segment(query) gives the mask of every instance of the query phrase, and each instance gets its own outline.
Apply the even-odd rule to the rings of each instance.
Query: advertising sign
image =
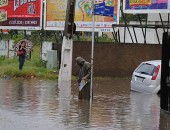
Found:
[[[8,20],[7,19],[7,11],[1,11],[0,14],[0,22]]]
[[[40,30],[42,27],[42,16],[41,18],[42,10],[42,1],[40,0],[0,0],[0,29],[16,29],[20,30],[24,29],[31,30]]]
[[[169,13],[170,7],[170,2],[167,0],[125,0],[123,1],[124,3],[124,12],[127,13],[134,13],[132,14],[137,13]]]
[[[96,0],[96,12],[100,15],[96,15],[95,18],[95,31],[106,31],[111,32],[113,31],[112,26],[113,22],[114,24],[118,24],[119,20],[119,0]],[[67,0],[47,0],[46,2],[45,9],[46,7],[45,12],[44,17],[45,15],[44,28],[46,30],[64,30],[65,17],[66,15]],[[75,12],[75,16],[74,20],[76,24],[76,31],[92,31],[92,18],[93,4],[93,0],[76,0]]]
[[[8,4],[8,0],[1,0],[0,3],[0,7],[7,6]]]
[[[105,5],[107,4],[103,1],[102,3],[96,4],[95,3],[94,13],[95,15],[108,16],[113,17],[114,13],[114,7],[112,5],[108,6],[110,5]]]
[[[95,4],[94,14],[97,15],[102,15],[103,16],[105,12],[105,3],[103,2],[104,3]],[[112,13],[113,13],[113,12],[112,11]]]

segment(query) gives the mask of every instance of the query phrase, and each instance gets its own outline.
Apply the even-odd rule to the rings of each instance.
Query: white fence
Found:
[[[42,60],[47,61],[47,51],[53,50],[52,49],[52,42],[43,42],[42,45],[42,55],[41,53]]]
[[[122,42],[129,43],[133,43],[132,40],[133,38],[134,43],[136,43],[135,35],[132,27],[129,27],[130,32],[132,36],[132,39],[131,38],[127,28],[126,29],[126,30],[124,30],[125,28],[124,27],[120,27],[119,29],[120,35],[120,41]],[[148,29],[150,28],[146,29],[146,43],[149,44],[159,44],[157,36],[155,29]],[[142,28],[134,28],[136,35],[138,43],[144,43],[144,38],[142,30]],[[161,45],[162,43],[163,29],[159,29],[161,28],[157,29],[159,40]],[[141,23],[137,22],[130,22],[129,25],[131,24],[135,24],[139,25]],[[151,22],[148,24],[155,24],[156,26],[155,22]],[[124,31],[126,32],[125,35],[125,42],[124,39]],[[144,34],[145,32],[145,28],[143,28]]]
[[[0,40],[0,56],[4,56],[8,58],[14,57],[15,53],[14,46],[14,41],[12,40],[8,40],[6,41]]]

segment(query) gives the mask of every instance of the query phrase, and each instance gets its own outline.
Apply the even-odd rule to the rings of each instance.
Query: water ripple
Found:
[[[1,123],[0,125],[0,129],[7,130],[19,129],[30,130],[30,129],[35,130],[39,129],[43,130],[47,130],[51,129],[56,130],[63,130],[67,129],[72,130],[136,130],[158,130],[162,128],[170,129],[168,127],[170,117],[165,114],[160,113],[160,98],[156,95],[152,95],[140,93],[132,92],[130,90],[130,85],[129,87],[130,80],[125,79],[119,80],[111,79],[113,80],[95,80],[93,88],[94,94],[92,105],[89,101],[82,100],[78,100],[78,92],[77,85],[76,81],[72,81],[72,86],[58,86],[57,81],[46,81],[34,79],[29,80],[19,79],[0,79],[0,119]]]

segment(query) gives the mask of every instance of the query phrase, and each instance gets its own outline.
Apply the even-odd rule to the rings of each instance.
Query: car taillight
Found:
[[[160,65],[158,65],[155,70],[154,72],[151,80],[155,80],[157,77],[160,67]]]

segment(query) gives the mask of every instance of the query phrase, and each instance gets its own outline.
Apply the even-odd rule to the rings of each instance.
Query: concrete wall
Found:
[[[129,43],[131,44],[115,43],[95,43],[94,52],[94,76],[116,77],[122,77],[131,76],[131,75],[133,71],[138,65],[140,63],[143,61],[148,60],[152,60],[161,59],[161,45],[155,44],[135,44]],[[85,60],[89,61],[90,63],[91,51],[91,42],[74,42],[73,47],[73,67],[72,71],[73,75],[78,75],[78,68],[75,64],[75,59],[77,56],[81,56],[85,58]],[[53,44],[53,49],[61,50],[61,45],[57,44]]]
[[[13,46],[15,44],[13,42],[15,41],[9,40],[6,41],[0,40],[0,56],[4,56],[8,58],[14,57],[15,53]]]
[[[47,61],[47,51],[53,50],[52,49],[52,42],[46,42],[46,41],[42,43],[42,53],[41,54],[42,60]]]

